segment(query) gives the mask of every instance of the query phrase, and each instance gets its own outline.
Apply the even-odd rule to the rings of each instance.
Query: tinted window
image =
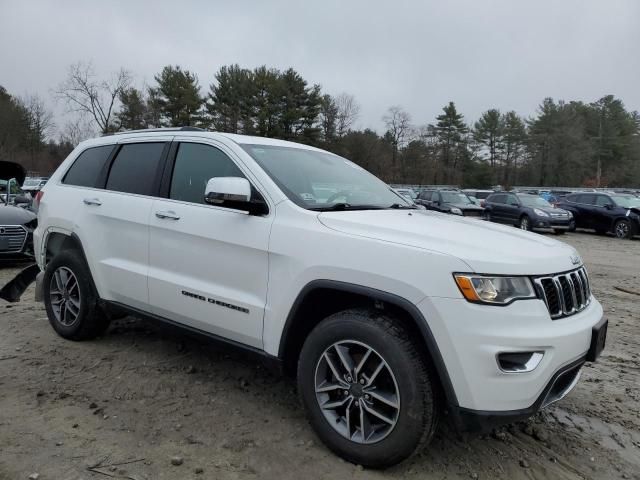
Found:
[[[508,194],[510,195],[506,195],[505,203],[506,203],[509,205],[517,205],[519,204],[518,200],[516,196],[512,194]]]
[[[81,153],[67,172],[63,180],[64,184],[88,187],[95,187],[99,176],[114,146],[111,145],[89,148]]]
[[[165,144],[163,143],[141,143],[137,144],[126,144],[122,146],[112,164],[105,189],[121,192],[145,195],[153,195],[153,190],[154,182]]]
[[[595,203],[595,195],[591,194],[580,194],[582,195],[578,195],[578,199],[577,202],[583,204],[594,205]]]
[[[169,197],[172,199],[196,203],[204,203],[204,194],[206,185],[209,179],[216,177],[245,177],[231,159],[219,149],[207,145],[191,143],[181,143],[178,149],[171,184]]]
[[[428,200],[427,201],[431,199],[432,193],[431,191],[425,191],[420,194],[420,199],[424,200]]]
[[[613,203],[609,197],[604,195],[597,195],[596,198],[595,204],[598,206],[604,206],[608,204],[613,204]]]
[[[505,201],[506,195],[502,194],[498,194],[494,195],[490,195],[490,196],[486,198],[486,201],[490,203],[496,203],[500,204],[505,203]]]

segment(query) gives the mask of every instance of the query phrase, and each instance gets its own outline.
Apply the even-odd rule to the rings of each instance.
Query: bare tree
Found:
[[[85,118],[78,118],[74,120],[66,123],[60,137],[60,143],[67,143],[75,147],[81,142],[96,135],[90,121]]]
[[[52,112],[48,110],[43,99],[36,94],[32,95],[28,95],[20,99],[21,104],[27,113],[29,122],[36,141],[43,143],[50,135],[55,126]]]
[[[410,114],[402,109],[400,106],[393,106],[388,109],[386,114],[382,117],[393,144],[396,150],[403,147],[408,135],[412,132],[411,118]]]
[[[339,137],[343,136],[350,130],[360,113],[360,106],[353,95],[345,93],[342,93],[334,98],[334,102],[337,108],[336,123],[336,132]]]
[[[66,80],[60,84],[55,92],[56,96],[65,102],[69,111],[88,115],[97,126],[101,133],[108,133],[116,130],[114,108],[122,91],[128,88],[131,83],[131,75],[127,70],[121,69],[108,80],[98,80],[91,63],[80,62],[70,66]]]

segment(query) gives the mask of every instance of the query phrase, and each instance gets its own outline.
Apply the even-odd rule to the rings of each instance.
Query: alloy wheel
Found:
[[[628,236],[629,230],[629,225],[626,221],[621,221],[616,224],[615,231],[615,233],[618,238],[625,238]]]
[[[381,355],[368,345],[354,340],[345,340],[333,344],[325,350],[316,364],[315,375],[315,389],[317,402],[324,416],[333,429],[345,438],[360,444],[369,444],[377,442],[389,435],[396,425],[400,409],[400,398],[398,386],[391,368]]]
[[[528,231],[529,229],[529,220],[527,217],[523,217],[521,220],[520,225],[520,229]]]
[[[51,278],[49,293],[52,310],[56,319],[60,324],[68,327],[72,325],[77,321],[80,310],[81,302],[80,290],[77,278],[69,268],[65,267],[59,267],[53,274]]]

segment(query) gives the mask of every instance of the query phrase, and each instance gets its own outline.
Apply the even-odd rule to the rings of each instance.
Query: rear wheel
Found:
[[[519,226],[520,229],[527,231],[531,231],[531,223],[529,218],[527,215],[523,215],[520,219]]]
[[[93,338],[103,333],[109,325],[109,320],[103,313],[98,304],[98,297],[94,289],[89,269],[84,261],[75,250],[65,250],[55,256],[46,268],[43,281],[45,306],[48,318],[55,331],[62,337],[73,340],[80,340]]]
[[[428,372],[426,364],[409,335],[390,318],[375,311],[349,310],[332,315],[315,327],[306,340],[299,358],[298,373],[298,387],[302,402],[312,426],[320,438],[330,449],[350,462],[373,468],[381,468],[393,465],[409,457],[423,441],[429,440],[435,431],[439,414],[432,377]]]
[[[492,220],[490,211],[485,210],[483,213],[483,219],[487,221],[491,221]]]
[[[624,219],[619,219],[615,224],[614,228],[614,232],[617,238],[626,239],[632,238],[634,235],[633,229],[631,224],[628,220]]]

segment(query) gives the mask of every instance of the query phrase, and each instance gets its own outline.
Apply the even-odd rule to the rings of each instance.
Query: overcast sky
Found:
[[[166,64],[177,64],[197,73],[204,94],[220,66],[235,63],[251,68],[264,64],[282,69],[293,67],[309,82],[321,84],[325,92],[335,94],[345,91],[355,95],[362,108],[358,126],[382,129],[381,117],[390,105],[399,105],[409,111],[415,124],[431,123],[446,103],[452,99],[470,123],[488,108],[512,109],[525,116],[532,115],[544,97],[593,101],[609,93],[620,97],[629,109],[640,109],[640,0],[520,0],[410,1],[391,0],[251,1],[60,1],[0,0],[0,84],[16,95],[39,93],[58,114],[63,109],[51,100],[50,90],[63,80],[67,66],[80,60],[91,60],[101,75],[124,67],[134,72],[137,84],[153,83],[153,76]]]

